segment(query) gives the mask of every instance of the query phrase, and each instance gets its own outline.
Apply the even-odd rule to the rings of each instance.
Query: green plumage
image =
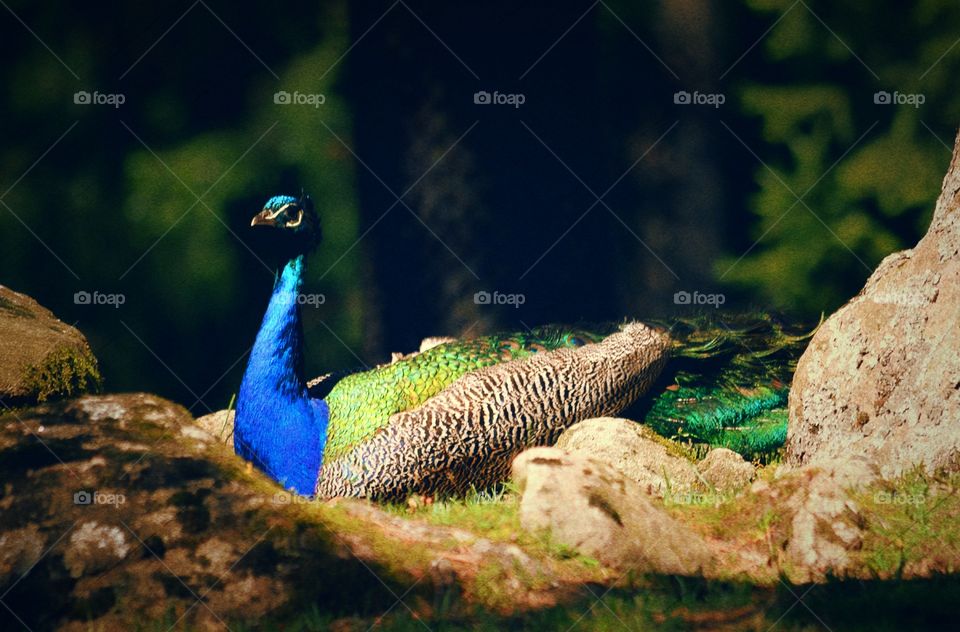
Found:
[[[748,316],[719,318],[704,316],[648,324],[670,332],[672,360],[656,387],[658,395],[648,398],[639,418],[662,436],[706,447],[727,447],[749,458],[765,458],[782,446],[786,436],[786,402],[791,375],[807,337],[790,331],[771,316]],[[588,329],[553,326],[540,327],[525,333],[498,334],[440,344],[425,351],[369,371],[351,374],[337,381],[325,398],[330,408],[330,425],[324,460],[328,462],[338,460],[385,429],[393,414],[415,410],[468,372],[497,364],[527,358],[534,354],[598,342],[618,327],[610,325]]]
[[[551,326],[545,326],[523,333],[493,335],[444,343],[412,356],[365,372],[349,375],[338,381],[325,398],[330,408],[330,427],[324,457],[327,461],[337,459],[374,436],[388,424],[391,415],[415,409],[466,373],[503,362],[526,358],[536,353],[584,345],[604,338],[601,332]]]
[[[641,417],[644,422],[661,435],[705,449],[712,447],[726,447],[752,459],[766,460],[784,445],[787,431],[787,402],[790,382],[798,359],[810,334],[792,331],[770,315],[718,318],[703,317],[673,321],[669,326],[675,359],[668,367]]]

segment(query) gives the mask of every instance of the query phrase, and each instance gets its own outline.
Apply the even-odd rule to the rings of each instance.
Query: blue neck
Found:
[[[308,397],[303,370],[303,333],[298,298],[302,284],[304,260],[302,254],[288,262],[277,280],[265,315],[255,341],[242,382],[237,403],[234,437],[235,452],[249,460],[285,487],[303,495],[313,495],[322,459],[329,415],[326,402]]]

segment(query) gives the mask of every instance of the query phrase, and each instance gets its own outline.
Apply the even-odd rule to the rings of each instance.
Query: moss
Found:
[[[36,319],[37,315],[32,311],[0,296],[0,311],[4,311],[18,317],[29,319]]]
[[[99,392],[102,385],[102,378],[99,372],[97,361],[88,347],[84,345],[80,347],[61,347],[46,356],[42,362],[29,368],[25,377],[27,387],[28,397],[39,402],[91,392]]]

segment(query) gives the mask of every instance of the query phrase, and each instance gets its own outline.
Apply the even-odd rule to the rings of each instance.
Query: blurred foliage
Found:
[[[746,79],[740,92],[743,114],[759,118],[764,146],[756,149],[763,163],[756,168],[758,190],[750,199],[755,217],[746,246],[757,240],[746,256],[725,256],[714,266],[720,280],[733,282],[782,307],[802,313],[835,309],[855,293],[883,257],[894,251],[913,246],[926,230],[950,155],[956,121],[960,118],[960,97],[951,80],[960,70],[960,55],[947,55],[956,42],[960,5],[949,0],[894,3],[893,7],[851,3],[796,3],[791,0],[750,0],[749,7],[769,20],[779,20],[760,44],[766,53],[766,80]],[[875,93],[923,94],[923,105],[875,103]]]
[[[674,313],[673,292],[728,284],[726,310],[777,306],[810,320],[854,295],[882,256],[915,243],[927,224],[960,113],[960,96],[950,89],[960,65],[960,6],[946,0],[883,3],[677,0],[649,6],[615,0],[586,9],[583,3],[448,5],[411,0],[401,5],[294,0],[282,6],[214,1],[173,6],[11,2],[0,14],[0,76],[6,89],[0,103],[0,282],[31,295],[88,336],[109,390],[149,390],[179,400],[199,413],[225,406],[237,386],[270,290],[274,264],[248,221],[270,195],[305,190],[317,200],[324,227],[324,246],[309,262],[307,292],[323,292],[326,302],[305,312],[309,374],[384,361],[390,351],[410,351],[423,336]],[[728,103],[718,110],[672,104],[677,89],[725,92]],[[476,106],[471,97],[477,89],[526,94],[522,109]],[[471,298],[477,290],[524,293],[523,309],[476,305]],[[877,90],[926,95],[920,108],[873,104]],[[321,107],[275,105],[277,90],[326,95]],[[122,308],[73,303],[77,291],[126,294]],[[120,108],[75,104],[80,90],[126,95]]]
[[[5,284],[32,295],[87,335],[105,373],[108,389],[149,389],[175,397],[200,414],[226,405],[238,379],[272,285],[274,267],[257,246],[248,222],[271,194],[306,190],[320,201],[327,248],[310,260],[309,277],[326,277],[324,305],[305,316],[325,344],[312,345],[308,370],[358,363],[349,349],[362,341],[360,296],[354,285],[361,248],[347,252],[359,234],[353,159],[327,127],[350,143],[350,112],[336,84],[345,65],[337,64],[349,44],[349,22],[344,2],[328,2],[321,8],[302,2],[285,15],[266,7],[248,7],[230,17],[247,27],[256,23],[264,33],[243,28],[243,42],[217,21],[223,7],[205,11],[202,5],[159,17],[146,10],[63,7],[53,12],[22,3],[12,9],[58,51],[59,60],[9,15],[5,84],[15,86],[0,103],[5,139],[0,155],[5,184],[0,253]],[[325,95],[322,120],[313,107],[276,105],[273,94],[279,89]],[[122,309],[73,304],[73,293],[83,290],[127,295]],[[76,104],[75,91],[124,94],[126,101],[120,108]]]

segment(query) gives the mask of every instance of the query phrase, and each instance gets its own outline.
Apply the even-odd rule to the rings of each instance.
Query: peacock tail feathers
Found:
[[[324,460],[335,460],[369,440],[389,424],[391,415],[415,409],[445,389],[462,376],[475,370],[563,348],[574,348],[602,340],[613,328],[590,330],[559,326],[544,326],[526,332],[492,335],[443,343],[386,365],[364,372],[347,375],[334,384],[325,397],[331,412]]]
[[[703,450],[713,447],[726,447],[750,459],[766,461],[784,445],[787,429],[787,401],[790,382],[798,359],[813,332],[798,331],[769,314],[732,316],[698,316],[657,324],[669,331],[674,359],[660,380],[641,415],[642,420],[661,435],[690,444]]]

